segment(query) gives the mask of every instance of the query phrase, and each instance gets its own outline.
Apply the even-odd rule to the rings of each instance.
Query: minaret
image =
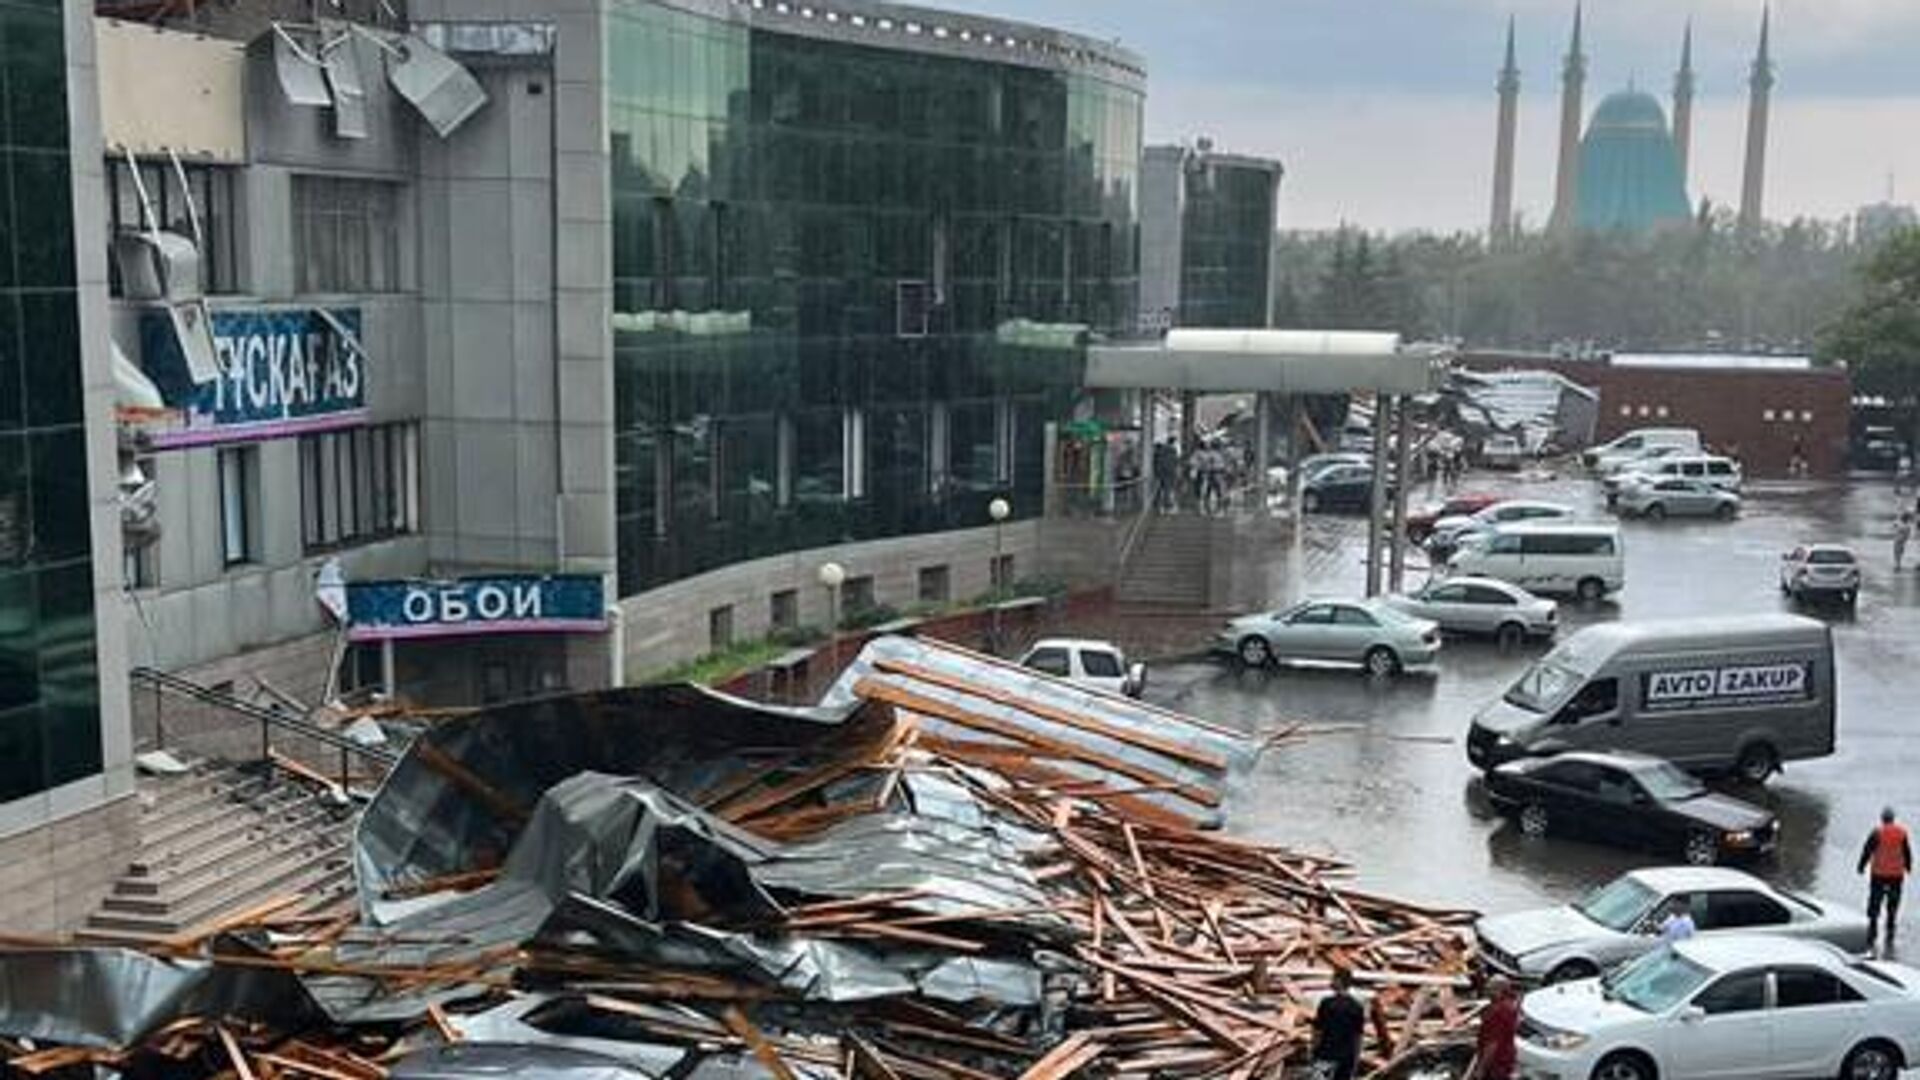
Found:
[[[1582,99],[1587,61],[1582,51],[1582,12],[1580,4],[1576,3],[1571,41],[1564,63],[1562,81],[1562,103],[1555,201],[1552,222],[1556,230],[1569,230],[1577,223],[1580,140],[1583,117]]]
[[[1518,98],[1520,83],[1515,53],[1515,24],[1511,15],[1507,30],[1505,63],[1500,73],[1498,86],[1499,104],[1489,236],[1489,245],[1500,246],[1510,238],[1514,226],[1513,205],[1513,190]]]
[[[1762,223],[1766,149],[1769,120],[1770,94],[1775,81],[1769,46],[1770,11],[1764,8],[1758,52],[1752,66],[1744,175],[1739,220],[1742,229],[1751,230],[1756,228]]]
[[[1675,78],[1673,90],[1673,134],[1683,187],[1687,185],[1689,173],[1692,112],[1695,90],[1695,79],[1691,59],[1691,22],[1689,18],[1684,33],[1680,66]]]

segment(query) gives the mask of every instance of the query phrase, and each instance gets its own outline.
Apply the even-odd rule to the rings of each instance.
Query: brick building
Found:
[[[1461,356],[1466,367],[1483,371],[1523,368],[1551,370],[1600,393],[1595,439],[1599,443],[1634,428],[1657,426],[1696,427],[1709,447],[1740,458],[1749,477],[1787,476],[1797,440],[1814,476],[1842,475],[1847,467],[1851,381],[1846,369],[1815,367],[1802,358],[1705,355],[1621,354],[1602,360],[1576,360],[1521,353],[1477,352]]]

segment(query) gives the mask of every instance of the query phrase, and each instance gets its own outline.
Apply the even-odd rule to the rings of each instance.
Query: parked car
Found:
[[[1436,521],[1427,542],[1428,550],[1438,559],[1460,547],[1460,541],[1466,534],[1487,531],[1498,525],[1537,519],[1571,519],[1575,513],[1573,508],[1564,504],[1534,500],[1506,499],[1488,505],[1468,515],[1443,517]]]
[[[1526,451],[1519,439],[1509,435],[1489,435],[1482,441],[1478,457],[1479,463],[1483,468],[1513,470],[1519,470],[1527,459]]]
[[[1672,446],[1687,452],[1698,452],[1701,448],[1701,439],[1698,430],[1690,428],[1642,428],[1627,432],[1608,442],[1590,448],[1581,454],[1582,464],[1596,473],[1603,474],[1621,462],[1634,458],[1655,447]]]
[[[1406,521],[1408,538],[1416,544],[1424,543],[1432,533],[1437,522],[1443,519],[1468,517],[1501,500],[1499,496],[1488,493],[1464,493],[1455,495],[1441,502],[1433,503],[1409,513]]]
[[[1519,759],[1499,766],[1486,775],[1485,789],[1490,802],[1503,813],[1515,818],[1525,835],[1567,834],[1617,846],[1642,848],[1680,856],[1692,865],[1712,865],[1722,861],[1771,854],[1777,845],[1778,822],[1771,812],[1725,794],[1712,792],[1696,778],[1663,759],[1635,753],[1575,752],[1548,758]]]
[[[1436,623],[1443,632],[1490,636],[1510,646],[1529,638],[1551,638],[1557,630],[1557,603],[1530,593],[1524,589],[1498,579],[1464,576],[1435,579],[1415,593],[1390,595],[1385,602],[1406,613]]]
[[[1852,605],[1856,602],[1861,583],[1861,572],[1857,558],[1850,548],[1836,544],[1802,544],[1782,556],[1779,568],[1779,590],[1799,602],[1826,596],[1836,598],[1844,604]]]
[[[1586,602],[1595,602],[1624,587],[1624,541],[1616,523],[1583,523],[1559,520],[1529,520],[1500,525],[1483,534],[1469,535],[1447,561],[1448,573],[1495,577],[1539,593],[1571,594]]]
[[[1374,480],[1372,468],[1368,465],[1338,464],[1324,467],[1312,476],[1303,480],[1301,492],[1301,508],[1310,513],[1328,510],[1366,510],[1370,505]]]
[[[1920,1059],[1920,970],[1889,962],[1859,960],[1825,944],[1754,935],[1733,935],[1722,938],[1696,938],[1648,953],[1605,976],[1536,990],[1523,998],[1517,1041],[1519,1076],[1579,1080],[1768,1080],[1836,1076],[1849,1080],[1895,1080],[1905,1063]]]
[[[1334,451],[1309,455],[1301,460],[1297,469],[1298,474],[1303,482],[1310,479],[1324,469],[1335,464],[1350,465],[1371,465],[1371,455],[1365,452],[1347,451]]]
[[[1684,901],[1702,939],[1754,933],[1825,942],[1853,953],[1871,948],[1870,924],[1859,910],[1777,889],[1744,871],[1719,867],[1660,867],[1632,870],[1591,891],[1577,903],[1483,917],[1476,924],[1480,961],[1488,968],[1524,982],[1556,983],[1591,977],[1657,948],[1660,922],[1677,901]]]
[[[1038,641],[1018,660],[1021,666],[1065,679],[1071,682],[1133,697],[1141,696],[1146,683],[1146,666],[1141,663],[1128,663],[1121,649],[1110,642],[1084,639],[1049,638]]]
[[[1652,445],[1634,453],[1618,455],[1605,459],[1603,463],[1593,467],[1592,472],[1602,480],[1603,488],[1607,481],[1628,471],[1647,467],[1658,463],[1670,457],[1687,454],[1691,452],[1685,445]]]
[[[1694,772],[1730,772],[1751,783],[1763,783],[1785,761],[1831,755],[1837,742],[1832,629],[1818,620],[1787,614],[1755,614],[1596,624],[1569,636],[1476,715],[1467,738],[1468,760],[1485,770],[1522,756],[1546,756],[1572,750],[1628,750],[1658,755]]]
[[[1676,452],[1631,460],[1620,469],[1602,479],[1602,488],[1608,495],[1610,503],[1623,485],[1645,478],[1683,478],[1703,481],[1717,488],[1739,494],[1743,487],[1743,468],[1737,460],[1718,455]]]
[[[1621,487],[1614,502],[1615,509],[1621,514],[1659,520],[1669,517],[1711,517],[1729,521],[1739,514],[1742,498],[1733,492],[1722,490],[1703,480],[1680,478],[1664,478],[1649,474],[1640,474],[1637,478]]]
[[[1433,622],[1407,615],[1379,600],[1310,600],[1276,613],[1250,615],[1234,620],[1216,636],[1214,651],[1231,654],[1250,667],[1262,667],[1279,660],[1314,660],[1358,663],[1371,675],[1394,675],[1404,669],[1432,665],[1441,647],[1440,630]]]

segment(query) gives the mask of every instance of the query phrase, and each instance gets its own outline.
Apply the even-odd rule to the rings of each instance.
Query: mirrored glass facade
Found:
[[[1189,327],[1262,328],[1269,324],[1272,248],[1276,222],[1278,167],[1275,163],[1199,155],[1186,168],[1181,264],[1180,325]]]
[[[102,771],[89,522],[82,364],[78,330],[62,11],[56,3],[0,0],[0,112],[0,317],[0,804]]]
[[[987,501],[1005,493],[1021,517],[1041,509],[1044,423],[1061,416],[1080,382],[1080,352],[1020,345],[1003,329],[1014,320],[1086,324],[1098,332],[1131,325],[1137,297],[1136,194],[1142,97],[1137,80],[1102,77],[1092,65],[1035,66],[885,43],[876,23],[846,35],[789,33],[749,20],[697,16],[645,0],[613,0],[608,21],[608,101],[612,162],[619,576],[623,596],[740,560],[827,544],[986,523]]]

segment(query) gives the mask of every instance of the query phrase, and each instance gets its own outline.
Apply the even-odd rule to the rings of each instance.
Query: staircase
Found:
[[[150,943],[212,923],[223,916],[281,895],[296,894],[307,899],[288,913],[315,913],[346,906],[354,894],[349,848],[353,817],[347,809],[333,805],[313,787],[259,766],[201,762],[182,775],[141,778],[141,850],[76,936],[86,941]]]
[[[1119,572],[1115,597],[1121,604],[1144,607],[1206,609],[1210,604],[1213,531],[1217,519],[1194,515],[1156,515],[1146,519]]]

